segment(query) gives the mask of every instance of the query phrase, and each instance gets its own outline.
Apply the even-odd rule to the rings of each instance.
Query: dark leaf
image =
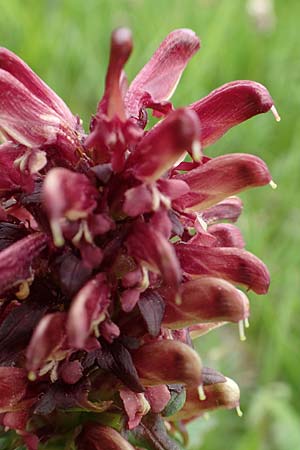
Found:
[[[155,291],[149,289],[141,294],[138,304],[141,314],[147,326],[149,332],[152,336],[156,336],[159,334],[162,320],[164,315],[165,309],[165,305],[163,300],[159,294]]]
[[[69,297],[73,297],[89,278],[91,276],[92,270],[85,265],[82,261],[70,252],[62,255],[55,260],[53,267],[54,274],[63,292]]]
[[[102,351],[100,355],[97,355],[97,362],[100,368],[104,370],[110,371],[126,385],[130,389],[134,392],[144,392],[144,388],[140,382],[136,369],[133,363],[132,358],[129,352],[122,343],[116,340],[111,344],[107,344],[103,339],[101,342]]]
[[[23,224],[17,224],[6,222],[0,222],[0,251],[8,247],[15,242],[20,239],[21,239],[27,235],[27,232]]]
[[[20,306],[16,307],[9,313],[0,326],[0,365],[4,365],[4,366],[13,364],[21,351],[25,349],[30,339],[34,329],[41,318],[52,305],[53,299],[51,292],[47,287],[36,281],[31,288],[30,298]]]
[[[86,399],[89,388],[89,384],[87,380],[82,380],[77,383],[73,385],[69,385],[58,381],[51,385],[47,392],[43,395],[36,405],[34,412],[36,414],[45,415],[49,414],[56,409],[68,409],[78,407],[80,408],[84,399]]]

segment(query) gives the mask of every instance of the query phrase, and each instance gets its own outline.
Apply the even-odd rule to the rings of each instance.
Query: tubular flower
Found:
[[[238,153],[213,158],[203,155],[203,149],[213,143],[232,127],[253,116],[270,110],[279,118],[267,88],[256,82],[238,81],[224,85],[200,100],[186,107],[175,109],[169,100],[189,60],[200,47],[198,37],[188,29],[176,30],[169,34],[128,88],[123,68],[132,50],[132,39],[129,29],[121,28],[113,32],[104,94],[91,121],[89,133],[85,133],[78,118],[72,114],[65,104],[22,60],[6,49],[0,49],[0,134],[3,142],[0,148],[0,406],[2,427],[16,431],[15,440],[22,439],[28,449],[35,450],[38,444],[68,436],[71,448],[116,449],[151,448],[178,449],[176,439],[172,437],[179,425],[212,409],[239,407],[239,389],[234,382],[210,369],[204,368],[190,340],[228,322],[237,322],[244,339],[243,325],[249,315],[249,302],[243,288],[265,295],[269,285],[269,273],[263,262],[247,251],[240,230],[230,222],[236,222],[242,210],[242,202],[234,195],[248,188],[273,183],[268,168],[259,157]],[[152,129],[145,131],[149,108],[160,119]]]

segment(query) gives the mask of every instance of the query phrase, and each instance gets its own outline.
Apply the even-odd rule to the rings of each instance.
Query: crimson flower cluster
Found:
[[[192,30],[181,29],[171,32],[129,86],[123,69],[133,47],[129,29],[121,28],[113,32],[104,94],[91,121],[89,133],[84,132],[80,119],[74,116],[62,100],[17,56],[5,48],[0,49],[0,189],[0,417],[3,433],[12,430],[12,449],[21,439],[30,450],[51,441],[66,448],[101,450],[163,449],[176,450],[180,433],[185,441],[184,423],[217,408],[239,408],[239,388],[233,381],[212,369],[204,367],[192,344],[193,339],[228,322],[237,322],[243,339],[243,326],[249,316],[249,303],[246,295],[237,285],[264,295],[269,287],[269,273],[263,262],[247,251],[240,230],[234,224],[242,211],[242,203],[234,194],[249,188],[273,183],[267,165],[257,156],[239,153],[212,158],[203,155],[203,149],[214,143],[230,128],[256,115],[270,110],[279,118],[267,89],[259,83],[244,80],[228,83],[187,107],[175,109],[169,100],[188,61],[201,46]],[[159,119],[152,129],[146,130],[148,109]]]

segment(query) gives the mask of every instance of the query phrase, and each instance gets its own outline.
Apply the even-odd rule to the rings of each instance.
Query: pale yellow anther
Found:
[[[50,222],[51,229],[53,237],[53,240],[56,247],[60,247],[64,245],[64,241],[65,242],[62,234],[60,225],[59,225],[58,221],[54,220]]]
[[[19,300],[23,300],[27,298],[30,292],[29,284],[28,281],[25,280],[20,284],[18,292],[17,291],[16,296]]]
[[[203,384],[200,384],[198,387],[198,391],[199,399],[202,401],[206,400],[206,395],[204,391]]]
[[[199,223],[205,232],[206,230],[207,232],[208,227],[207,224],[203,218],[201,214],[197,214],[197,219]]]
[[[281,121],[281,119],[280,115],[279,115],[277,110],[274,104],[271,108],[271,111],[274,116],[276,121],[279,122]]]
[[[175,304],[179,306],[182,304],[182,299],[180,294],[178,292],[175,297]]]
[[[245,342],[246,338],[244,330],[244,320],[240,320],[238,323],[239,331],[240,340]]]
[[[277,187],[277,185],[272,179],[269,183],[269,184],[271,187],[271,188],[275,190]]]
[[[244,416],[243,415],[243,413],[239,405],[238,407],[237,405],[236,409],[237,415],[240,417]]]
[[[35,372],[31,371],[28,373],[28,377],[29,381],[33,381],[32,382],[36,380],[37,376],[36,376]]]
[[[199,140],[194,140],[192,144],[192,156],[194,160],[194,161],[199,162],[201,159],[202,154],[201,151],[201,145]]]
[[[250,324],[249,323],[249,319],[247,318],[245,318],[244,321],[245,328],[249,328]]]
[[[141,266],[142,274],[142,279],[140,284],[140,288],[142,292],[146,290],[149,286],[150,282],[149,277],[149,273],[147,268],[143,265]]]

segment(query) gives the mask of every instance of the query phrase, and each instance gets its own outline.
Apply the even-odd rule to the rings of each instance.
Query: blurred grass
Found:
[[[212,414],[208,421],[199,421],[192,425],[192,448],[246,450],[296,450],[300,448],[300,370],[299,357],[300,339],[299,330],[300,304],[299,300],[300,234],[299,176],[300,164],[299,138],[300,122],[300,59],[298,21],[300,14],[300,0],[276,0],[275,7],[277,21],[275,30],[260,34],[246,15],[245,0],[115,0],[26,0],[0,0],[0,44],[9,48],[21,56],[68,104],[74,112],[79,114],[87,125],[90,114],[94,112],[103,87],[111,29],[121,25],[129,25],[134,32],[135,48],[127,68],[128,78],[132,79],[167,33],[177,27],[193,28],[202,39],[202,50],[191,62],[184,74],[173,100],[176,106],[184,105],[201,97],[217,86],[235,79],[254,79],[266,85],[272,93],[283,121],[278,125],[270,114],[258,117],[229,132],[223,139],[208,150],[210,155],[239,151],[255,153],[263,157],[270,167],[279,189],[273,191],[268,187],[243,194],[245,208],[240,223],[250,250],[262,258],[269,266],[272,276],[272,284],[267,298],[252,297],[251,325],[246,343],[239,343],[237,330],[232,326],[199,340],[197,344],[205,364],[218,368],[239,382],[242,390],[242,407],[245,413],[242,421],[232,412],[223,411]]]

